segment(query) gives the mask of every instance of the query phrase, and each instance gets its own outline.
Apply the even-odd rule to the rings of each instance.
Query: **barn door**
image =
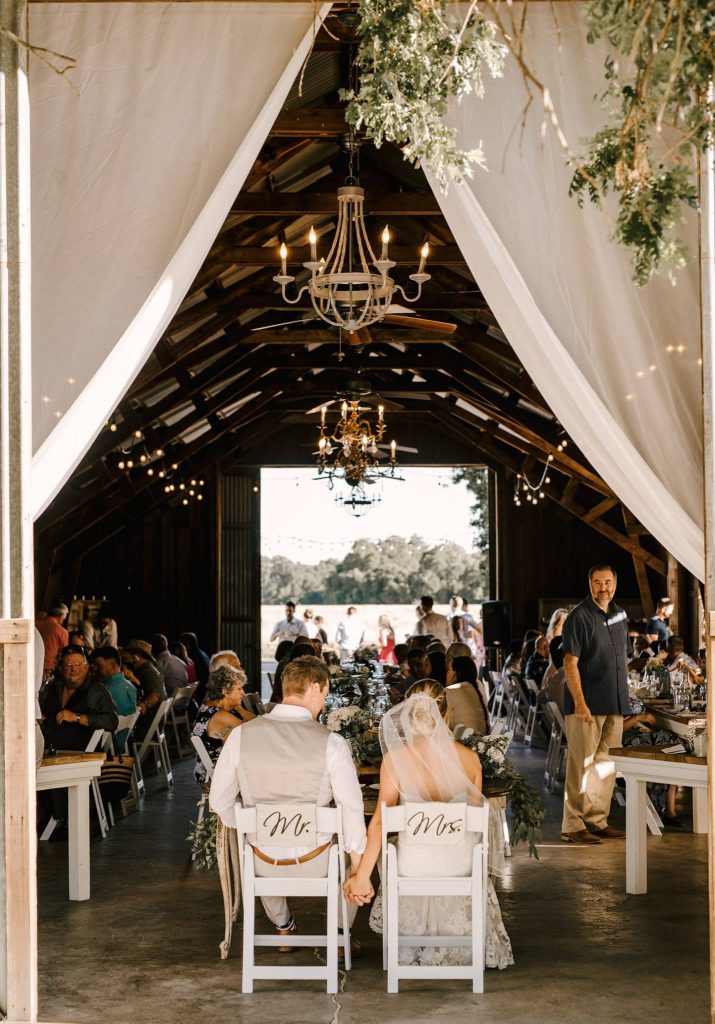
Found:
[[[260,692],[260,673],[261,669],[260,646],[261,594],[260,553],[260,471],[256,469],[242,469],[223,473],[220,479],[220,527],[219,636],[221,649],[234,649],[239,655],[248,675],[248,692]]]

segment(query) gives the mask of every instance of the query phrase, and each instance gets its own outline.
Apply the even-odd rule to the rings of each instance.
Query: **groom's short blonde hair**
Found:
[[[283,696],[303,697],[312,683],[317,683],[321,690],[328,685],[329,679],[328,669],[323,660],[317,657],[305,655],[297,658],[286,666],[281,677]]]

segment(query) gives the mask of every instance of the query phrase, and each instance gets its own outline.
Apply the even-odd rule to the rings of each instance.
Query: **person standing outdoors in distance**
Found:
[[[280,642],[286,640],[295,641],[298,636],[308,637],[308,631],[304,622],[298,620],[295,616],[295,603],[290,600],[285,603],[285,618],[277,623],[274,628],[269,639],[270,642],[277,640]]]
[[[568,747],[561,840],[581,845],[598,844],[604,839],[625,838],[625,832],[607,825],[615,777],[609,749],[621,745],[624,715],[629,714],[630,704],[627,680],[628,671],[627,648],[628,620],[626,612],[614,603],[617,580],[616,573],[610,565],[595,565],[588,573],[590,596],[574,608],[565,621],[563,632],[564,667],[566,682],[564,697],[565,725]]]
[[[347,608],[347,616],[338,625],[335,641],[339,649],[339,654],[341,661],[346,661],[351,658],[355,650],[362,645],[364,636],[364,628],[360,620],[355,605]]]
[[[659,601],[654,613],[648,621],[646,626],[645,633],[647,635],[654,653],[667,649],[669,639],[672,634],[667,622],[673,612],[673,604],[667,596]]]

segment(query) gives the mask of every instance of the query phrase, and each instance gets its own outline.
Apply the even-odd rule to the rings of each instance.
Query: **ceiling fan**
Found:
[[[450,336],[456,332],[458,325],[447,322],[428,319],[418,316],[411,310],[401,305],[394,303],[388,307],[388,313],[378,322],[391,324],[402,327],[419,329],[446,336]],[[252,334],[295,324],[306,324],[320,319],[317,315],[308,314],[299,318],[274,324],[262,326],[252,329]],[[362,346],[374,340],[373,336],[368,328],[364,327],[352,333],[347,334],[347,343],[352,346]]]

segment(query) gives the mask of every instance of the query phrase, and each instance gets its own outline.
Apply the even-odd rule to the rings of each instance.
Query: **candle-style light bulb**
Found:
[[[421,250],[420,255],[420,261],[418,270],[418,274],[423,274],[426,261],[429,254],[429,244],[425,242]]]
[[[311,226],[309,234],[309,241],[311,249],[311,253],[310,258],[312,262],[317,262],[317,236],[314,230],[313,226]]]
[[[348,406],[346,401],[343,401],[341,408],[342,414],[343,419],[347,416],[347,412]]]
[[[392,440],[390,445],[391,455],[391,460],[394,462],[396,458],[396,441]]]
[[[280,247],[281,269],[281,276],[287,276],[287,248],[284,242]]]
[[[321,409],[321,427],[325,426],[327,410],[327,406],[323,406]]]
[[[379,423],[383,423],[384,413],[384,406],[379,404],[378,409]]]
[[[386,225],[383,231],[382,236],[382,245],[381,260],[388,260],[388,246],[390,239],[389,227]]]

